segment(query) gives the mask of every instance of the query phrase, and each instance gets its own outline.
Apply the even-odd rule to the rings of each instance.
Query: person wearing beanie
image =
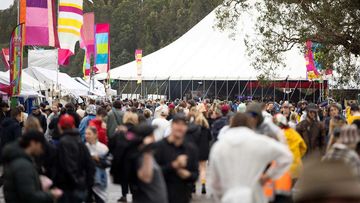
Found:
[[[96,118],[96,106],[92,104],[90,104],[86,109],[86,115],[81,121],[79,127],[80,136],[82,141],[85,143],[85,133],[86,129],[88,126],[90,121]]]
[[[350,125],[352,126],[345,126],[341,128],[340,136],[336,143],[332,145],[332,146],[323,158],[323,161],[339,161],[343,162],[348,166],[350,167],[354,175],[355,175],[360,178],[360,159],[358,155],[355,150],[356,150],[357,144],[359,143],[360,139],[357,127],[354,125]]]
[[[282,130],[277,126],[273,123],[272,119],[267,119],[264,117],[263,110],[263,105],[259,103],[253,102],[255,103],[252,103],[247,106],[246,113],[249,117],[249,124],[251,128],[252,128],[258,133],[275,139],[282,143],[286,143],[286,139]]]
[[[40,132],[32,131],[24,134],[21,138],[19,142],[15,142],[5,147],[2,158],[4,163],[4,187],[3,187],[5,202],[12,203],[28,202],[39,203],[50,203],[57,199],[62,195],[62,191],[57,188],[56,187],[50,190],[51,183],[50,179],[46,179],[49,184],[45,187],[42,186],[42,182],[33,162],[34,157],[40,156],[44,151],[44,146],[46,142],[44,135]]]
[[[64,191],[63,196],[58,201],[58,203],[81,203],[86,200],[87,196],[86,195],[87,191],[92,187],[94,183],[95,167],[94,163],[86,146],[81,140],[79,132],[75,127],[75,120],[70,114],[65,114],[60,117],[58,125],[61,133],[61,137],[57,148],[58,154],[56,163],[56,168],[55,185]]]

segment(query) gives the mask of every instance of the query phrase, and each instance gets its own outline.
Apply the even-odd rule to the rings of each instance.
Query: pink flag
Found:
[[[106,24],[96,24],[96,29],[95,27],[96,32],[95,37],[96,42],[95,51],[95,66],[98,70],[97,73],[106,73],[109,71],[110,67],[110,26],[107,22]]]
[[[10,66],[9,61],[10,60],[9,57],[9,49],[7,48],[3,48],[1,52],[2,59],[5,65],[6,70],[9,70]]]
[[[86,49],[86,56],[89,59],[92,57],[90,56],[94,54],[94,43],[95,29],[94,25],[95,27],[94,21],[95,23],[94,17],[94,13],[93,12],[89,13],[85,13],[83,16],[83,25],[81,31],[81,40],[82,48]]]
[[[58,34],[57,36],[56,27],[55,4],[55,0],[26,0],[26,15],[25,24],[26,28],[25,35],[25,45],[50,46],[55,47],[59,47]]]

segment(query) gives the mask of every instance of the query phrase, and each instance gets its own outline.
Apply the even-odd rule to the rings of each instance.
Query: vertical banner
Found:
[[[318,70],[317,70],[315,65],[313,51],[312,47],[312,43],[311,41],[307,41],[306,44],[305,60],[306,60],[307,78],[309,80],[313,80],[318,79],[320,74],[319,74]]]
[[[10,68],[9,59],[10,61],[9,54],[9,49],[7,48],[2,48],[1,53],[2,59],[5,65],[6,70],[9,70]]]
[[[18,24],[20,25],[16,26],[12,33],[10,43],[10,49],[9,53],[10,63],[10,96],[17,96],[20,94],[21,90],[21,76],[23,61],[23,54],[24,38],[25,34],[24,32],[25,28],[25,24]]]
[[[107,22],[106,24],[96,24],[95,29],[95,64],[96,72],[99,73],[106,73],[109,71],[110,67],[110,43],[109,39],[110,37],[109,32],[110,34],[110,26]]]
[[[83,0],[59,0],[58,28],[59,40],[60,44],[59,57],[59,65],[67,65],[69,61],[70,56],[74,55],[75,51],[75,47],[76,43],[80,40],[81,35],[80,31],[82,27],[83,23]]]
[[[94,41],[95,31],[94,27],[95,23],[95,16],[93,12],[89,13],[85,13],[83,16],[84,21],[81,30],[81,40],[82,48],[86,48],[86,53],[88,58],[91,59],[91,55],[95,54],[94,53],[94,45],[95,39]]]
[[[83,66],[83,71],[84,77],[90,76],[91,72],[91,57],[94,56],[95,48],[94,46],[95,42],[95,17],[93,12],[89,13],[85,13],[83,16],[83,25],[81,29],[81,36],[80,47],[85,50],[85,54]]]
[[[137,49],[135,52],[135,57],[137,69],[137,84],[140,84],[142,81],[142,52],[144,52],[140,49]]]
[[[19,21],[25,21],[26,30],[25,31],[26,36],[25,41],[25,45],[46,46],[59,47],[58,36],[56,30],[56,15],[55,0],[26,0],[26,5],[20,2],[20,17]],[[24,12],[24,9],[26,14],[24,19],[22,12]]]
[[[25,23],[26,21],[26,1],[28,0],[18,0],[20,1],[19,4],[19,12],[18,10],[19,16],[18,14],[19,19],[18,20],[19,24]]]

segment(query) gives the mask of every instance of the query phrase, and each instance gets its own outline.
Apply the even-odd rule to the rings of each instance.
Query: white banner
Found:
[[[28,55],[28,67],[37,67],[54,70],[57,70],[58,66],[58,51],[57,49],[54,49],[50,50],[29,50]]]

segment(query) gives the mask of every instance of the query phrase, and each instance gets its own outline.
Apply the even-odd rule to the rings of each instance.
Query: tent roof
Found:
[[[248,18],[254,18],[248,13],[243,15],[240,25],[241,30],[234,39],[229,37],[229,33],[220,31],[214,28],[216,17],[215,11],[213,11],[190,30],[177,40],[171,44],[153,53],[143,57],[142,80],[240,80],[255,80],[260,73],[251,67],[249,59],[246,52],[246,47],[244,43],[244,36],[254,33],[254,22]],[[286,68],[283,70],[279,70],[279,76],[275,79],[305,79],[306,75],[305,60],[302,54],[294,48],[284,54]],[[132,80],[137,80],[137,70],[135,61],[129,63],[111,70],[110,75],[111,79]],[[107,76],[100,74],[96,77],[103,79]],[[252,39],[256,40],[255,34],[253,34]]]
[[[51,70],[43,68],[37,67],[30,67],[24,70],[24,71],[35,78],[42,83],[49,87],[53,86],[51,85],[56,85],[57,81],[57,76],[58,78],[58,83],[60,84],[60,88],[63,92],[64,96],[66,94],[73,94],[77,96],[83,96],[88,95],[88,89],[83,85],[79,83],[72,78],[68,75],[64,73],[59,72],[58,74],[56,70]]]

